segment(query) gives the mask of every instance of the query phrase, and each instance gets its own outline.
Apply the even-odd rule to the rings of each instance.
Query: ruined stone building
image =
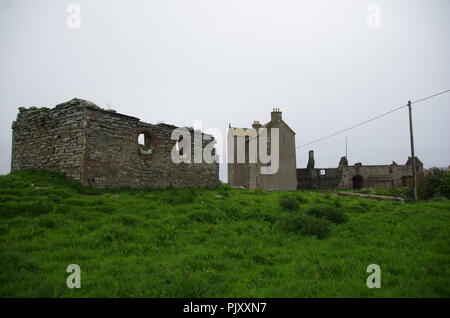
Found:
[[[228,138],[229,155],[228,162],[228,176],[229,184],[233,186],[240,186],[250,189],[281,190],[308,189],[359,189],[365,187],[398,187],[408,185],[412,177],[412,161],[410,157],[404,166],[393,162],[389,165],[363,165],[359,163],[350,166],[346,157],[342,157],[337,168],[315,168],[314,152],[310,150],[308,163],[306,168],[296,169],[295,133],[282,119],[281,112],[276,108],[271,114],[271,121],[262,127],[256,120],[252,126],[253,129],[229,127]],[[249,145],[252,138],[258,138],[259,134],[254,135],[256,130],[261,127],[268,128],[272,127],[279,128],[280,145],[279,150],[279,171],[272,175],[264,175],[260,173],[261,163],[250,163],[249,157],[250,149]],[[245,145],[245,162],[237,162],[237,151],[239,138]],[[416,157],[416,167],[417,171],[423,170],[423,163]],[[230,157],[230,148],[234,149]],[[270,136],[267,141],[270,142]]]
[[[348,161],[346,157],[341,157],[339,164],[337,168],[315,168],[314,153],[311,149],[309,152],[309,158],[307,168],[301,169],[297,169],[298,189],[358,189],[372,187],[399,187],[409,185],[412,178],[412,161],[410,156],[404,166],[393,162],[389,165],[364,165],[357,163],[352,166],[348,165]],[[416,167],[417,171],[423,171],[423,164],[416,156]]]
[[[217,162],[207,163],[202,157],[198,163],[194,159],[196,139],[201,151],[208,150],[215,139],[211,136],[188,129],[193,137],[191,141],[191,163],[177,163],[172,160],[171,154],[179,141],[172,140],[172,133],[176,126],[165,124],[148,124],[137,118],[103,109],[90,102],[78,99],[74,99],[68,102],[60,104],[52,109],[32,107],[28,109],[20,108],[18,115],[12,126],[12,157],[11,170],[32,169],[43,169],[61,172],[85,185],[102,188],[133,187],[137,188],[150,187],[158,188],[195,186],[204,187],[213,187],[219,184],[219,166]],[[310,151],[307,167],[303,169],[296,169],[295,132],[283,121],[281,111],[275,108],[271,114],[271,120],[263,126],[256,120],[250,128],[240,128],[230,127],[228,133],[228,180],[230,185],[244,187],[248,189],[283,190],[308,189],[356,189],[364,187],[395,187],[408,185],[412,174],[411,158],[403,165],[399,165],[394,162],[389,165],[364,165],[357,163],[352,166],[348,164],[347,158],[342,157],[337,168],[315,168],[314,153]],[[260,156],[261,144],[267,145],[267,155],[274,155],[270,150],[276,136],[279,141],[278,158],[279,163],[275,173],[262,173],[264,168],[268,168],[271,164],[263,161]],[[238,160],[238,150],[241,144],[244,149],[243,160]],[[423,164],[416,158],[417,171],[423,170]],[[250,155],[256,144],[256,159]],[[271,136],[274,127],[278,135]]]
[[[219,184],[219,163],[174,163],[170,153],[178,141],[171,139],[171,132],[178,127],[165,124],[150,124],[142,122],[137,118],[103,109],[90,102],[78,99],[74,99],[68,102],[58,105],[52,109],[32,107],[28,109],[22,108],[12,126],[12,171],[24,169],[43,169],[61,172],[85,185],[102,188],[135,187],[183,187],[188,186],[213,187]],[[199,133],[202,137],[202,148],[211,143],[212,136]]]
[[[254,122],[251,129],[230,127],[228,133],[228,183],[233,186],[241,186],[250,189],[281,190],[294,190],[297,188],[296,167],[295,137],[295,133],[282,119],[282,112],[278,109],[274,109],[271,114],[271,120],[263,126],[258,120]],[[267,138],[267,144],[268,150],[270,153],[271,132],[271,128],[277,128],[279,137],[279,164],[277,172],[272,174],[261,174],[261,167],[265,165],[260,162],[258,155],[255,163],[249,160],[251,138],[256,138],[256,145],[258,145],[256,152],[258,154],[260,138]],[[238,151],[240,140],[245,146],[245,162],[239,162],[238,157]],[[260,136],[260,128],[266,128],[267,135]]]

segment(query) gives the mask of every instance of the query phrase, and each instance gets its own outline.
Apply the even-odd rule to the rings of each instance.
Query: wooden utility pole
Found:
[[[417,191],[416,170],[416,166],[414,148],[413,130],[412,121],[412,114],[411,101],[408,101],[409,117],[410,137],[411,150],[412,166],[413,187],[413,195],[414,201],[417,201]]]

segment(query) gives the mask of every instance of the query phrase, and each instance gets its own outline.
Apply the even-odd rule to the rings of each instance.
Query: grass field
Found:
[[[23,171],[0,177],[0,297],[450,297],[450,201],[404,203],[347,197],[339,197],[319,192],[292,192],[287,194],[299,204],[288,211],[280,206],[280,197],[286,198],[286,193],[231,189],[224,185],[212,190],[201,189],[133,190],[101,191],[85,188],[57,174],[40,172]],[[296,229],[295,222],[315,206],[328,206],[345,213],[346,221],[340,224],[326,223],[330,232],[322,239]],[[81,289],[69,289],[66,285],[66,266],[77,263],[81,269]],[[366,285],[368,264],[378,264],[381,268],[381,289],[369,289]]]

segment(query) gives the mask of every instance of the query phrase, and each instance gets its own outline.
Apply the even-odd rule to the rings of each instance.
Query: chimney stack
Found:
[[[274,121],[281,121],[282,117],[282,114],[279,108],[273,108],[273,111],[271,113],[271,120]]]
[[[254,121],[252,125],[252,128],[257,129],[261,127],[262,126],[260,122],[258,121]]]
[[[307,165],[307,169],[314,169],[315,163],[314,156],[314,152],[315,151],[311,150],[309,152],[309,157]]]

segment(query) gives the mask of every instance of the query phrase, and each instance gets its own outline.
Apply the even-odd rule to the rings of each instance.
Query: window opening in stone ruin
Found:
[[[324,169],[320,169],[320,175],[324,176],[325,174],[326,176],[326,170]]]
[[[143,132],[138,135],[138,141],[139,149],[140,153],[145,155],[150,154],[152,153],[151,144],[152,141],[151,138],[150,134],[145,132]]]
[[[145,147],[145,136],[142,132],[141,134],[139,134],[138,138],[138,142],[140,146]]]

